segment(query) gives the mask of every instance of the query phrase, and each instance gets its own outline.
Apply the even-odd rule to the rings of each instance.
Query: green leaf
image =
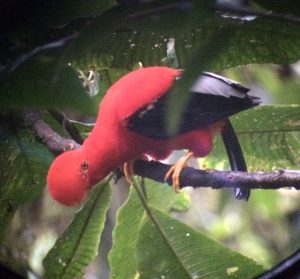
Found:
[[[85,267],[94,259],[97,254],[100,240],[100,236],[103,229],[107,211],[109,207],[111,190],[107,182],[95,186],[90,198],[82,210],[77,213],[72,222],[50,251],[44,260],[45,278],[49,278],[53,279],[58,278],[79,278],[83,276]]]
[[[0,223],[2,224],[0,230],[0,240],[2,240],[4,232],[11,220],[17,208],[23,204],[31,201],[40,194],[45,185],[45,177],[49,166],[54,156],[41,144],[35,143],[32,135],[24,126],[23,119],[15,112],[0,113],[0,169]]]
[[[287,22],[283,23],[267,18],[260,18],[250,21],[233,20],[222,16],[214,11],[212,7],[213,1],[209,0],[203,1],[188,1],[188,3],[178,3],[178,1],[164,0],[130,6],[126,8],[113,8],[103,14],[83,30],[78,39],[73,42],[65,55],[66,61],[85,61],[86,66],[92,61],[100,64],[115,67],[130,68],[140,60],[144,66],[157,65],[163,65],[167,54],[167,43],[170,38],[175,38],[176,56],[181,67],[186,66],[195,52],[209,42],[215,35],[227,29],[232,31],[230,38],[230,46],[218,61],[209,66],[205,70],[218,70],[242,64],[257,63],[288,63],[298,60],[300,55],[300,38],[297,25]],[[191,64],[202,62],[193,60]],[[107,57],[111,58],[108,65]]]
[[[129,197],[126,203],[119,211],[117,217],[117,225],[113,233],[113,246],[109,255],[109,259],[111,267],[111,278],[122,279],[133,279],[137,271],[137,266],[135,254],[137,241],[140,228],[140,224],[145,217],[144,209],[139,199],[135,190],[131,188]],[[158,183],[149,180],[145,180],[147,195],[149,202],[157,206],[163,210],[168,211],[173,210],[174,203],[176,203],[177,198],[181,199],[182,194],[175,194],[173,190]]]
[[[203,72],[208,68],[210,68],[220,60],[223,55],[228,48],[231,37],[234,35],[234,31],[230,29],[225,29],[218,32],[213,36],[207,44],[203,44],[201,48],[197,50],[196,54],[192,58],[186,69],[184,74],[182,78],[176,82],[176,84],[171,91],[166,118],[170,134],[176,133],[179,126],[180,120],[188,102],[191,95],[189,94],[182,94],[182,92],[188,92],[197,78],[199,77],[199,73]],[[198,63],[194,63],[191,61],[198,61]]]
[[[137,256],[140,278],[146,279],[151,278],[180,279],[189,278],[193,279],[198,278],[251,278],[263,272],[263,268],[252,260],[232,250],[227,248],[188,226],[172,218],[165,213],[151,206],[152,218],[145,218],[141,227],[137,247]]]
[[[300,132],[300,105],[267,105],[265,106],[260,106],[254,109],[249,110],[232,117],[232,123],[237,133],[248,165],[250,170],[259,170],[264,171],[281,168],[287,169],[290,168],[295,169],[299,168]],[[228,168],[227,157],[222,143],[219,138],[214,145],[214,149],[210,156],[205,159],[205,163],[210,167],[214,167],[223,162]]]
[[[121,279],[134,278],[137,271],[136,267],[135,248],[137,240],[139,229],[139,225],[143,216],[144,209],[141,206],[140,202],[137,197],[135,191],[131,188],[130,193],[128,200],[124,206],[118,211],[116,226],[113,232],[113,245],[111,250],[109,254],[109,260],[111,268],[111,274],[110,278]]]
[[[32,107],[47,108],[52,107],[77,110],[87,113],[91,112],[92,104],[91,100],[86,93],[75,71],[69,66],[67,64],[63,65],[58,62],[57,54],[51,53],[53,54],[43,54],[27,61],[11,73],[0,85],[0,107],[10,106],[17,107]]]

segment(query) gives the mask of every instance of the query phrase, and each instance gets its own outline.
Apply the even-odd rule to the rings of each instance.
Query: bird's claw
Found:
[[[129,184],[132,184],[133,180],[132,179],[132,175],[134,175],[134,160],[131,160],[125,163],[124,164],[123,168],[124,174],[126,179]]]
[[[180,175],[183,168],[186,167],[187,163],[187,162],[193,154],[192,152],[188,152],[186,155],[181,158],[172,166],[171,167],[165,175],[164,179],[165,183],[171,175],[172,179],[172,184],[173,188],[177,193],[180,192],[181,189],[180,184]]]
[[[165,175],[164,180],[165,183],[171,175],[172,177],[172,184],[173,188],[176,193],[180,192],[181,188],[180,187],[179,179],[182,168],[180,170],[177,164],[178,162],[175,165],[171,166],[171,167]]]
[[[148,157],[146,155],[142,154],[137,158],[131,160],[125,163],[124,162],[123,169],[124,175],[126,179],[129,184],[132,184],[133,182],[132,176],[135,174],[134,169],[134,165],[137,159],[139,159],[143,160],[148,161]]]

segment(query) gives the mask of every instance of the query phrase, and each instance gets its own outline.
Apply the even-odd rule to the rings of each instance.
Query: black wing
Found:
[[[228,117],[239,112],[258,105],[259,98],[247,95],[249,89],[232,80],[223,77],[215,74],[205,72],[196,80],[189,93],[191,96],[188,104],[184,112],[180,123],[179,124],[178,134],[185,133],[200,128],[204,128],[217,121]],[[169,135],[166,123],[166,118],[167,104],[169,96],[169,92],[158,99],[142,107],[127,119],[127,127],[134,132],[147,137],[158,139],[168,139],[175,135]]]

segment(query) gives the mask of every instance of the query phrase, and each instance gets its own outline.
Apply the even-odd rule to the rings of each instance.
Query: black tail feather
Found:
[[[243,171],[247,172],[247,167],[239,141],[235,132],[232,125],[228,118],[228,123],[226,127],[222,133],[222,137],[232,170],[235,171]],[[241,199],[245,199],[246,201],[249,199],[250,193],[250,189],[236,188],[234,189],[235,193],[235,197],[240,200]]]

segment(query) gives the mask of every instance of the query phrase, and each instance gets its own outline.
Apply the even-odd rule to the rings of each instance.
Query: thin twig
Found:
[[[183,2],[173,4],[163,5],[159,7],[153,8],[144,9],[130,14],[125,17],[126,20],[130,19],[130,20],[142,18],[151,16],[155,15],[172,11],[187,11],[191,10],[193,6],[191,2],[189,1],[181,1]]]
[[[78,37],[78,34],[74,34],[67,36],[59,40],[45,44],[41,46],[35,48],[29,52],[22,55],[3,68],[3,69],[0,73],[0,80],[3,80],[7,78],[13,72],[23,64],[31,58],[44,51],[60,48],[64,46],[73,40],[77,37]]]

